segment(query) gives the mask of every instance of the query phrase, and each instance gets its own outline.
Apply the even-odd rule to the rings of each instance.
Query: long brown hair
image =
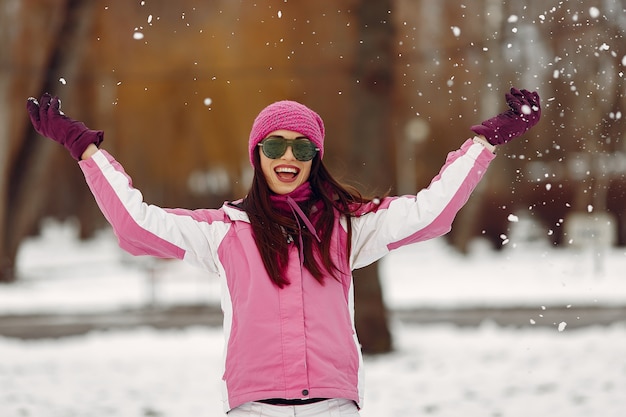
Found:
[[[304,267],[322,284],[325,275],[330,275],[337,279],[338,267],[333,261],[330,250],[332,229],[337,215],[353,217],[355,208],[372,200],[362,196],[356,188],[339,183],[329,172],[318,155],[313,160],[309,180],[312,191],[312,197],[300,207],[308,216],[314,204],[319,208],[311,220],[320,239],[319,243],[308,229],[299,227],[295,218],[283,215],[271,207],[271,192],[260,166],[260,158],[258,152],[253,154],[254,162],[254,175],[251,187],[241,206],[248,214],[258,248],[268,275],[275,284],[281,288],[289,284],[289,280],[285,277],[284,272],[288,262],[289,238],[301,233],[302,237],[304,260]],[[351,222],[347,221],[348,237],[345,250],[348,255],[351,249]],[[296,238],[294,244],[299,244]]]

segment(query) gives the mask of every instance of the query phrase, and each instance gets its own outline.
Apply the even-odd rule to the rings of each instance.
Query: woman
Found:
[[[119,239],[120,246],[132,254],[182,259],[218,274],[222,285],[222,307],[224,314],[225,349],[222,385],[224,410],[232,416],[273,416],[294,415],[311,416],[356,416],[363,400],[362,359],[354,324],[352,270],[374,262],[395,248],[448,233],[454,217],[484,174],[494,156],[494,147],[521,135],[538,122],[541,113],[538,94],[513,89],[506,96],[510,110],[471,128],[477,135],[449,154],[445,164],[428,188],[415,195],[369,200],[334,179],[323,164],[325,127],[319,115],[302,104],[291,101],[275,102],[261,111],[253,123],[249,139],[249,157],[255,173],[249,193],[242,200],[226,203],[221,208],[196,210],[166,209],[146,204],[119,163],[107,152],[98,148],[104,135],[62,114],[58,98],[45,94],[40,100],[28,99],[27,108],[36,131],[64,145],[79,163],[98,204]]]

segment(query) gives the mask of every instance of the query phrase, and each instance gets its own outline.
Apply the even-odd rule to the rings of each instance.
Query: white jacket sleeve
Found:
[[[357,269],[368,265],[379,259],[390,251],[401,246],[441,236],[450,231],[452,223],[456,215],[466,202],[485,173],[487,168],[495,155],[484,146],[469,138],[459,150],[449,153],[445,163],[436,177],[432,179],[430,185],[415,195],[385,198],[377,205],[370,204],[362,215],[352,218],[352,248],[350,256],[351,269]]]

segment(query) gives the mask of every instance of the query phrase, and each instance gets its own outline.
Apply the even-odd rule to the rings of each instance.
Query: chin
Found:
[[[283,183],[274,184],[270,187],[273,192],[280,195],[289,194],[302,184],[303,183],[297,182],[299,183],[291,183],[287,184]]]

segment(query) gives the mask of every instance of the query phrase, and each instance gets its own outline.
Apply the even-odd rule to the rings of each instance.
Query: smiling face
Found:
[[[261,168],[270,189],[277,194],[288,194],[307,181],[311,171],[312,161],[300,161],[295,158],[291,146],[289,146],[284,154],[280,157],[276,159],[271,159],[265,156],[263,152],[258,147]],[[294,131],[284,130],[278,130],[269,133],[266,137],[273,136],[280,136],[287,139],[294,139],[304,137],[299,133]]]

